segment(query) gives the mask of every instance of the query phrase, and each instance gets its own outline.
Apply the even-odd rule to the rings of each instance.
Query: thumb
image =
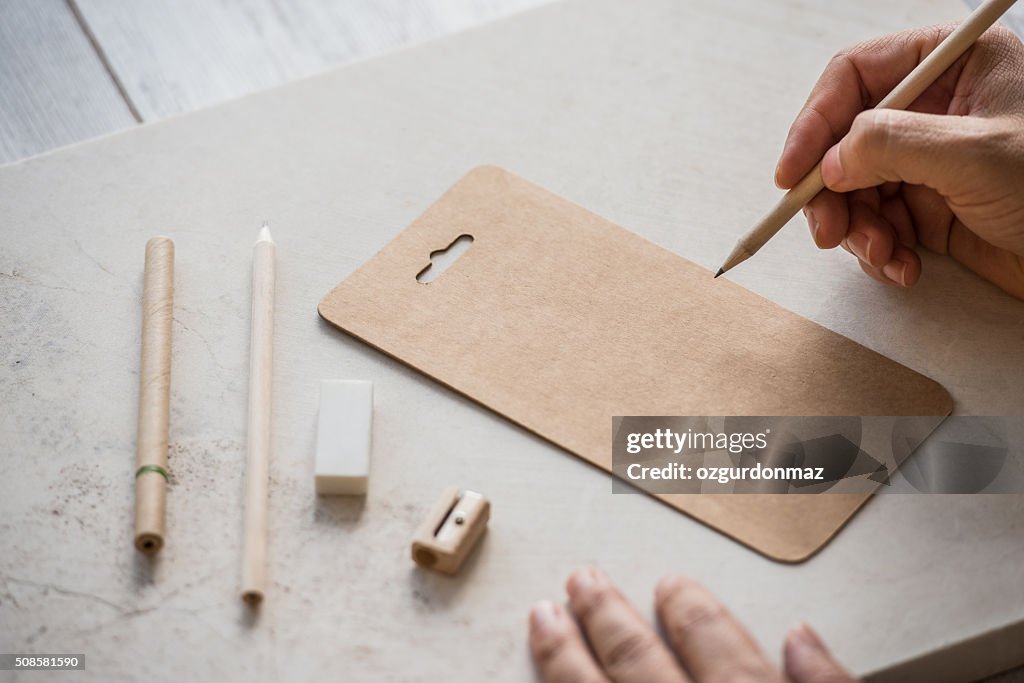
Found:
[[[843,669],[832,657],[816,634],[806,624],[802,624],[790,632],[784,644],[784,664],[787,677],[795,683],[856,683],[856,679]]]
[[[963,182],[965,167],[979,138],[984,133],[982,123],[975,118],[950,115],[936,115],[886,109],[871,109],[863,112],[856,117],[848,134],[828,151],[822,161],[822,177],[827,187],[834,191],[843,192],[877,186],[885,182],[902,182],[927,186],[945,195],[952,194],[955,187]]]

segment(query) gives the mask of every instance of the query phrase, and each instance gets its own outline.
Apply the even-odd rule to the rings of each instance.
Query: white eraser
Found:
[[[315,485],[317,494],[340,495],[366,495],[369,472],[373,397],[372,392],[372,381],[322,380],[321,389],[315,467]]]

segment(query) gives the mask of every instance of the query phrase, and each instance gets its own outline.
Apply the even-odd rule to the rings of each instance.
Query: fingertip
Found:
[[[789,189],[796,182],[790,180],[790,168],[793,165],[792,160],[794,144],[793,140],[799,118],[799,116],[791,127],[784,142],[782,150],[775,168],[774,181],[777,188],[785,190]]]
[[[895,259],[882,266],[882,271],[886,278],[898,286],[903,287],[907,287],[906,280],[907,264]]]
[[[549,682],[570,680],[607,681],[588,649],[581,630],[564,605],[550,601],[541,601],[535,605],[530,615],[529,626],[529,649],[540,679]]]
[[[872,240],[869,235],[851,230],[846,239],[847,248],[860,260],[872,266],[878,267],[882,264],[874,265],[870,257],[871,253]]]
[[[813,657],[816,649],[814,641],[808,638],[808,630],[805,624],[801,623],[788,632],[783,643],[783,666],[790,678],[800,680],[805,669],[809,668],[806,661],[809,657]]]
[[[879,270],[894,259],[894,250],[898,242],[895,228],[888,223],[875,209],[871,203],[854,197],[857,193],[852,193],[849,204],[850,208],[849,234],[847,236],[847,245],[856,256],[874,268]]]
[[[668,575],[661,578],[657,583],[655,587],[655,597],[656,601],[660,602],[664,600],[670,595],[680,589],[685,581],[684,577],[677,575]]]
[[[659,613],[670,609],[680,601],[707,600],[717,604],[717,600],[703,584],[695,579],[684,575],[667,575],[658,581],[655,587],[655,603],[656,609]]]
[[[566,590],[571,599],[595,587],[601,583],[607,580],[606,575],[599,569],[595,567],[586,567],[573,572],[569,577],[566,583]]]
[[[790,190],[800,179],[799,174],[794,170],[796,162],[793,157],[799,156],[799,149],[794,149],[794,145],[789,138],[786,143],[775,169],[774,180],[776,187],[782,190]]]
[[[549,600],[544,600],[535,604],[529,615],[529,626],[532,637],[544,637],[560,631],[566,615],[564,607]]]
[[[795,683],[812,683],[818,681],[834,681],[838,683],[855,683],[855,679],[834,660],[828,649],[815,631],[806,624],[802,623],[787,633],[783,648],[783,664],[786,675]]]
[[[820,223],[815,215],[812,207],[809,205],[804,207],[803,212],[806,220],[813,240],[818,248],[822,248],[818,240],[817,236],[820,227]]]
[[[791,669],[794,661],[798,655],[797,651],[801,646],[801,640],[802,636],[801,631],[803,624],[801,623],[791,629],[787,632],[783,642],[783,664],[785,668]]]
[[[816,246],[821,249],[831,249],[839,246],[846,236],[849,226],[850,220],[848,203],[845,196],[826,190],[809,202],[804,211]]]
[[[893,284],[905,288],[912,287],[920,278],[922,268],[920,258],[915,251],[903,246],[898,246],[894,250],[892,259],[882,267],[881,271],[885,278]]]
[[[804,644],[822,651],[827,651],[824,643],[815,631],[805,622],[801,622],[789,632],[787,639],[792,638],[800,641]]]
[[[906,267],[904,271],[904,287],[912,287],[918,283],[922,274],[922,265],[920,259],[915,254],[915,259],[906,263]]]

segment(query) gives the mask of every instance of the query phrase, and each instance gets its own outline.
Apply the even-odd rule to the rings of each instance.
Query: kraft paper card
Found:
[[[950,394],[936,382],[781,307],[606,220],[501,168],[481,167],[470,172],[380,252],[324,297],[318,310],[325,320],[604,470],[610,471],[613,415],[840,415],[945,416],[952,410]],[[821,548],[852,516],[871,494],[787,495],[727,495],[658,494],[659,500],[772,558],[792,562],[804,560]],[[469,248],[438,277],[425,285],[417,279],[435,257],[465,234],[473,238]]]

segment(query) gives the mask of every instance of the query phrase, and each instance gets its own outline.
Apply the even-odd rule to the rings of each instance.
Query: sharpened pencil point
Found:
[[[264,241],[273,242],[269,228],[268,223],[264,222],[260,230],[257,242],[258,241]]]
[[[720,268],[716,274],[715,273],[714,279],[716,279],[724,273],[724,270]]]

